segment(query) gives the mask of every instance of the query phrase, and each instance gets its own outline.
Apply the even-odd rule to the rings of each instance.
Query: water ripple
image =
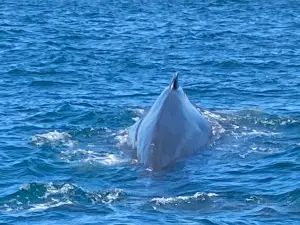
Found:
[[[234,1],[214,0],[193,2],[165,1],[101,1],[79,0],[65,1],[21,1],[3,0],[0,9],[0,118],[0,221],[9,224],[168,224],[283,224],[299,224],[299,151],[300,147],[299,86],[299,3],[284,1]],[[178,163],[169,170],[158,173],[147,170],[133,160],[134,152],[126,145],[128,127],[147,113],[157,96],[169,82],[174,71],[179,71],[180,83],[191,100],[212,123],[214,138],[209,148]]]

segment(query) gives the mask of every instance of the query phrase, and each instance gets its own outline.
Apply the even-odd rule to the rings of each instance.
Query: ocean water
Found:
[[[221,0],[187,1],[172,0],[162,1],[132,0],[128,1],[50,0],[0,0],[0,224],[210,224],[300,224],[300,71],[300,3],[296,1],[243,1]],[[126,129],[147,112],[156,98],[171,79],[176,70],[180,75],[180,83],[189,97],[214,124],[214,140],[208,148],[176,164],[173,168],[157,173],[148,170],[133,160],[130,149],[126,146]]]

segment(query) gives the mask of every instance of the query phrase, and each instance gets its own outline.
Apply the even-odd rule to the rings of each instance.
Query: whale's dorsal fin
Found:
[[[176,88],[177,90],[179,86],[178,79],[178,75],[177,71],[174,75],[171,86],[171,88],[176,90]]]

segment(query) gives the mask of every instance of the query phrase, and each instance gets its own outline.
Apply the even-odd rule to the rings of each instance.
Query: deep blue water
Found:
[[[142,0],[120,1],[57,0],[51,1],[33,0],[25,1],[1,0],[0,6],[0,224],[7,224],[242,224],[300,224],[300,71],[300,3],[296,1],[232,1],[228,0],[190,1],[146,1]],[[126,147],[126,129],[145,113],[163,89],[170,81],[174,71],[179,71],[181,84],[192,102],[199,106],[213,123],[215,132],[214,141],[206,150],[177,164],[174,168],[156,174],[132,161],[130,149]]]

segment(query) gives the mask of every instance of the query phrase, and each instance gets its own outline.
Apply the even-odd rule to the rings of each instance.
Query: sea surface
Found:
[[[300,224],[300,2],[285,0],[271,1],[211,0],[197,1],[183,0],[150,1],[142,0],[101,1],[77,0],[0,0],[0,224],[165,224],[249,225],[254,224]],[[138,164],[132,157],[132,151],[126,144],[128,127],[144,115],[164,88],[169,84],[175,71],[179,72],[180,83],[191,100],[213,124],[214,138],[208,148],[162,172],[154,172]]]

